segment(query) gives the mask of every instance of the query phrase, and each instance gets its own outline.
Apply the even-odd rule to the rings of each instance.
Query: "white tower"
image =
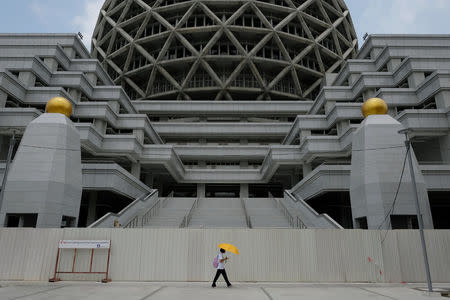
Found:
[[[371,98],[363,106],[363,113],[366,118],[355,132],[353,137],[352,152],[351,183],[350,190],[352,213],[355,228],[366,228],[370,229],[387,228],[415,228],[417,223],[417,218],[412,185],[408,162],[406,160],[405,137],[397,132],[404,126],[387,114],[387,105],[383,100],[376,98]],[[414,153],[412,155],[416,181],[418,189],[420,205],[425,228],[433,228],[432,220],[426,184]],[[399,183],[401,175],[402,179],[397,195]]]
[[[80,146],[80,136],[74,125],[69,118],[72,110],[70,102],[66,99],[58,97],[51,100],[47,103],[46,112],[31,122],[27,127],[16,154],[6,181],[3,204],[0,211],[0,226],[8,225],[8,218],[19,218],[19,226],[36,227],[47,227],[76,226],[79,213],[82,190],[81,155]]]

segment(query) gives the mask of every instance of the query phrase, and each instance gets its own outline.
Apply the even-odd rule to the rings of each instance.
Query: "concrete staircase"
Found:
[[[282,212],[277,206],[277,204],[275,200],[271,198],[246,198],[245,201],[247,212],[251,220],[252,228],[289,228],[291,227],[287,219]]]
[[[240,198],[200,198],[196,207],[194,207],[187,227],[192,228],[247,228],[245,213]],[[253,228],[290,228],[288,220],[277,206],[275,199],[267,198],[245,198],[244,201]],[[177,198],[170,197],[166,198],[160,198],[163,204],[154,215],[149,218],[144,225],[145,228],[150,228],[179,227],[194,204],[196,198]]]
[[[184,217],[190,210],[196,198],[176,198],[168,197],[163,203],[163,207],[159,209],[157,215],[151,217],[148,222],[144,226],[144,228],[155,228],[172,227],[179,228]]]
[[[247,228],[245,217],[245,213],[242,207],[241,200],[240,198],[199,198],[198,207],[194,209],[191,220],[187,226],[191,228],[213,228],[215,227],[230,228],[234,227],[239,228]]]

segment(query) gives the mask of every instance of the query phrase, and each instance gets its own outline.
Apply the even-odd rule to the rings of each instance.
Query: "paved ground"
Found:
[[[311,300],[331,299],[335,300],[394,299],[404,299],[410,300],[435,298],[440,299],[450,299],[439,296],[440,294],[427,295],[416,288],[424,288],[424,285],[399,285],[361,284],[301,284],[259,283],[237,283],[231,288],[224,287],[223,283],[213,290],[207,283],[125,283],[115,282],[107,284],[96,283],[62,282],[54,284],[44,283],[0,282],[0,299],[31,299],[36,300],[43,299],[50,300],[61,299],[106,300],[117,299],[148,300],[194,299],[198,300],[209,299],[219,300],[223,299],[274,300],[306,299]],[[444,289],[450,289],[450,284],[435,286]]]

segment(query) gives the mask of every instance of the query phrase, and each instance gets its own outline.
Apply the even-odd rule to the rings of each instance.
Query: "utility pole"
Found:
[[[409,163],[409,166],[415,202],[420,234],[425,266],[427,278],[428,288],[428,292],[433,292],[431,277],[429,264],[426,245],[424,234],[423,226],[423,222],[418,195],[418,194],[413,166],[411,151],[412,152],[411,142],[410,142],[407,129],[399,130],[399,134],[404,133],[406,138],[405,141]]]
[[[7,177],[10,163],[11,163],[11,160],[15,144],[15,132],[13,129],[12,135],[10,140],[9,149],[6,162],[4,175],[3,176],[2,184],[0,192],[0,211],[3,203],[4,192],[6,184]],[[5,226],[2,224],[0,224],[0,227]]]

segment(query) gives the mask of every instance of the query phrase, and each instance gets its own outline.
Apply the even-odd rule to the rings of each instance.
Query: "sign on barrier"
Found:
[[[101,280],[104,284],[110,281],[108,277],[109,273],[110,256],[111,248],[111,240],[60,240],[58,245],[58,249],[55,266],[54,277],[49,280],[51,282],[56,282],[61,280],[57,276],[57,274],[105,274],[105,279]],[[92,271],[93,259],[95,249],[107,249],[108,251],[106,271],[104,272],[96,272]],[[89,271],[79,272],[81,271],[75,271],[75,266],[77,255],[77,249],[91,249],[90,264]],[[72,271],[59,271],[59,262],[61,251],[65,249],[73,249],[73,254]]]
[[[92,240],[60,240],[59,244],[59,248],[68,249],[109,249],[110,247],[110,240],[102,240],[98,241]]]

